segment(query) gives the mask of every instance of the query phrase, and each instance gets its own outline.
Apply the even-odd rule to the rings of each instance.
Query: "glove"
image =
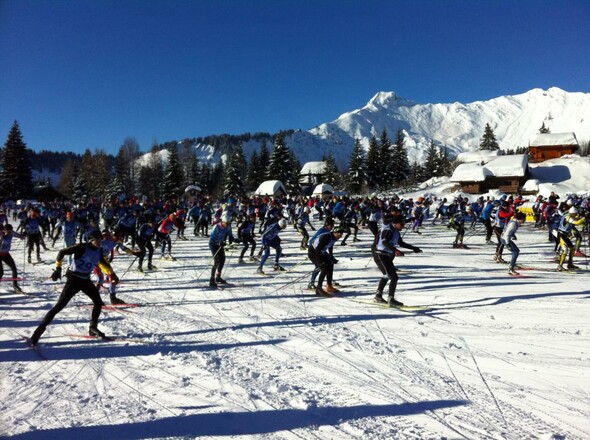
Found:
[[[513,235],[512,240],[516,241],[517,240],[517,236],[515,235]]]
[[[332,264],[337,264],[338,262],[339,261],[335,258],[333,257],[331,258]]]
[[[60,267],[56,267],[56,268],[53,273],[52,272],[51,279],[54,281],[56,281],[62,277],[62,270],[61,265]]]
[[[413,249],[414,253],[420,253],[424,252],[419,248],[417,247]]]
[[[112,281],[114,284],[118,284],[120,281],[119,277],[113,272],[111,276]]]

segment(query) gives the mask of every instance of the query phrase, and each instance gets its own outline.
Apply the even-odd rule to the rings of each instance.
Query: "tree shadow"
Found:
[[[44,342],[41,339],[40,350],[53,361],[108,358],[118,358],[148,356],[166,353],[172,353],[177,354],[182,353],[214,351],[245,347],[279,344],[285,342],[285,339],[276,339],[265,341],[258,341],[243,343],[213,344],[200,344],[193,342],[185,343],[179,342],[171,343],[143,344],[141,338],[136,338],[138,342],[133,342],[134,337],[128,340],[110,341],[84,339],[77,341]],[[2,355],[0,359],[0,364],[4,362],[33,361],[43,361],[26,346],[24,341],[10,340],[0,342],[0,348]]]
[[[284,431],[290,431],[298,429],[314,429],[319,426],[337,426],[348,421],[368,417],[400,417],[466,405],[470,402],[463,400],[436,400],[410,403],[379,405],[360,405],[348,407],[314,407],[307,409],[291,409],[245,412],[221,412],[180,416],[140,422],[116,424],[112,425],[58,428],[28,432],[9,437],[16,440],[44,440],[48,438],[69,439],[95,439],[118,438],[131,440],[149,438],[193,438],[205,436],[235,436],[242,435],[259,436]]]

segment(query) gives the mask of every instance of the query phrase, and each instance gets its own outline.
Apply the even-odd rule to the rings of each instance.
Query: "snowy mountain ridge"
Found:
[[[537,88],[519,95],[503,96],[486,101],[477,101],[470,103],[432,103],[422,104],[400,97],[393,92],[378,92],[363,108],[344,113],[334,121],[321,124],[307,131],[299,131],[287,138],[287,143],[303,163],[309,161],[321,159],[321,155],[332,153],[340,166],[346,167],[357,137],[367,151],[371,136],[379,137],[385,128],[393,141],[398,129],[402,129],[405,135],[407,152],[411,161],[423,159],[431,139],[437,145],[446,147],[453,158],[461,152],[477,150],[486,124],[490,124],[502,150],[528,146],[537,134],[543,123],[553,132],[575,132],[581,145],[587,143],[590,138],[590,93],[570,92],[554,87],[546,90]]]

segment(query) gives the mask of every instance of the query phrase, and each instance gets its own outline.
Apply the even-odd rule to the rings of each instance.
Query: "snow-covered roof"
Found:
[[[328,184],[320,184],[315,187],[315,188],[313,192],[313,195],[332,194],[334,193],[334,190],[332,186]]]
[[[476,151],[471,151],[463,152],[457,155],[457,161],[465,163],[480,162],[488,162],[501,155],[503,151],[499,150],[478,150]]]
[[[321,161],[317,161],[315,162],[309,162],[305,163],[302,169],[300,174],[302,175],[313,174],[323,174],[325,169],[325,162]]]
[[[483,181],[492,174],[483,166],[478,163],[463,163],[458,166],[453,173],[451,177],[451,182],[481,182]]]
[[[487,163],[485,166],[491,172],[493,176],[500,177],[524,177],[528,163],[528,154],[517,154],[515,155],[503,155]]]
[[[264,182],[260,184],[258,188],[254,194],[257,195],[275,195],[281,192],[284,194],[288,194],[284,186],[280,181],[276,180],[270,180]]]
[[[506,155],[500,156],[484,165],[477,163],[464,163],[459,165],[455,170],[451,178],[451,182],[479,182],[483,181],[488,177],[522,177],[525,175],[528,163],[528,155],[521,154],[519,155]]]
[[[530,145],[536,147],[545,146],[568,145],[579,145],[576,136],[574,132],[567,132],[563,133],[544,133],[538,134]]]

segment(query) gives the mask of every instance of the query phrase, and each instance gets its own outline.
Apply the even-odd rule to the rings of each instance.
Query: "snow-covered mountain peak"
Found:
[[[412,105],[416,103],[399,96],[394,92],[380,92],[376,93],[367,104],[365,108],[373,109],[384,108],[390,108],[394,106],[407,105]]]
[[[410,161],[422,161],[431,141],[437,145],[446,148],[451,158],[464,151],[477,150],[486,125],[490,123],[501,149],[505,150],[528,146],[538,133],[543,124],[554,133],[565,132],[575,132],[580,145],[586,145],[590,139],[590,93],[568,92],[556,87],[546,89],[536,88],[521,94],[496,97],[486,101],[420,104],[398,96],[393,92],[380,92],[374,95],[365,107],[344,113],[334,121],[321,124],[308,131],[295,132],[287,142],[302,162],[320,160],[322,155],[332,154],[341,168],[346,169],[356,138],[360,140],[362,146],[367,150],[371,136],[379,137],[385,129],[392,140],[400,128],[405,136],[407,150]]]

